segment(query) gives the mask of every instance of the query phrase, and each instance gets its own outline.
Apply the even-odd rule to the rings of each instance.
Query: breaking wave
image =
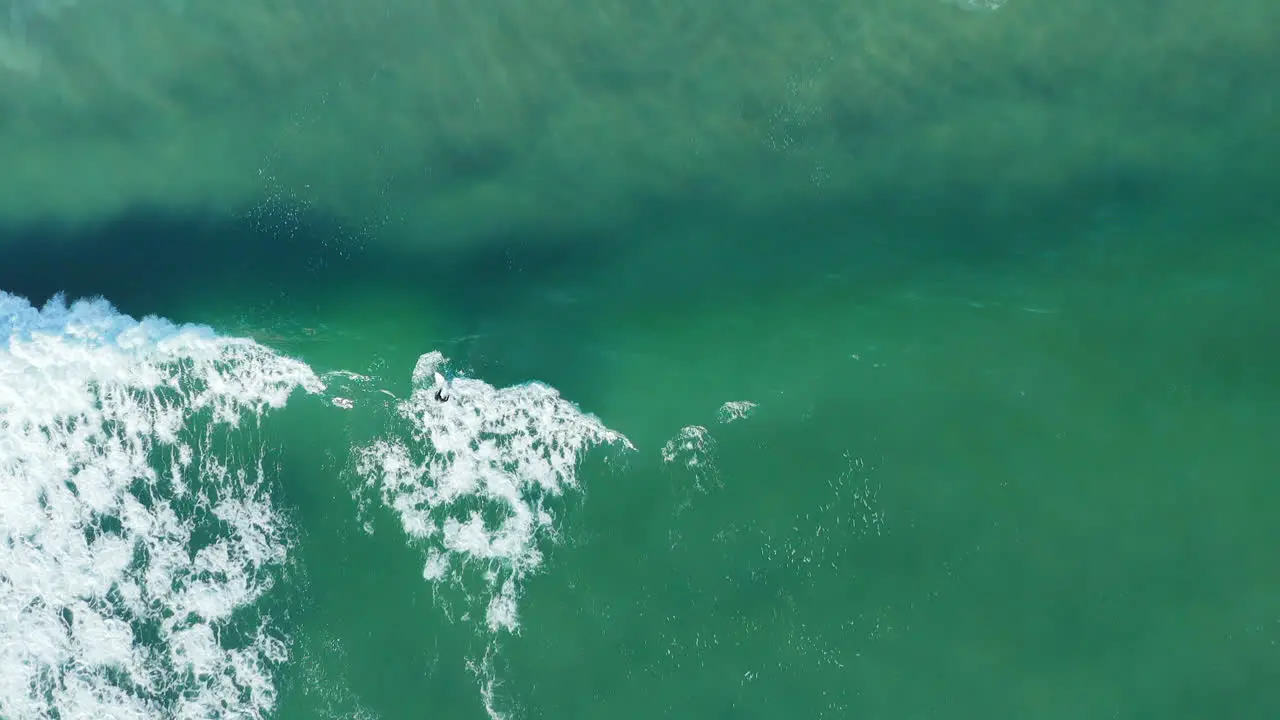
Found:
[[[179,326],[159,318],[131,319],[100,298],[68,304],[59,296],[39,310],[21,298],[0,292],[0,599],[0,718],[265,718],[276,705],[273,670],[288,659],[288,641],[275,620],[258,606],[289,558],[291,530],[272,504],[266,449],[257,430],[265,411],[282,407],[297,388],[319,393],[323,384],[305,364],[278,355],[250,340],[218,337],[209,327]]]
[[[358,450],[357,468],[367,490],[372,491],[395,513],[406,534],[426,549],[423,576],[432,583],[462,587],[469,601],[482,602],[485,623],[491,632],[518,630],[517,602],[523,579],[536,572],[543,560],[539,542],[555,535],[555,510],[551,500],[577,487],[576,472],[581,455],[594,446],[611,445],[632,450],[630,441],[561,397],[555,389],[536,382],[498,389],[477,379],[458,377],[451,382],[448,402],[437,400],[432,384],[433,375],[447,364],[441,352],[424,354],[415,365],[412,396],[398,403],[395,409],[407,428]]]
[[[352,448],[351,465],[358,471],[357,514],[368,516],[372,507],[389,510],[414,547],[424,550],[423,572],[447,610],[460,601],[463,615],[486,640],[483,657],[459,659],[479,677],[485,710],[495,718],[497,638],[519,631],[517,606],[525,581],[541,569],[546,541],[555,539],[562,498],[578,488],[578,463],[596,445],[633,450],[629,441],[540,382],[499,389],[469,376],[452,379],[447,401],[438,400],[431,379],[448,364],[438,351],[418,358],[411,395],[402,401],[364,375],[341,371],[319,376],[309,367],[248,339],[218,336],[211,328],[124,316],[102,298],[68,303],[60,296],[38,309],[21,297],[0,294],[0,718],[271,718],[279,704],[276,680],[285,664],[320,667],[314,648],[269,607],[268,593],[295,580],[291,563],[302,528],[292,526],[271,493],[280,480],[261,421],[299,390],[324,396],[328,406],[350,411],[358,403],[390,421],[388,432]],[[359,701],[340,693],[321,698],[330,710]],[[335,635],[325,650],[342,646]]]

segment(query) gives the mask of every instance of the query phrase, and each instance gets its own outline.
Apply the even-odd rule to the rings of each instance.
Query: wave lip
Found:
[[[324,385],[304,363],[277,355],[250,340],[218,337],[211,329],[149,317],[139,321],[119,313],[104,299],[81,300],[69,305],[59,296],[38,310],[21,297],[0,292],[0,718],[57,718],[266,717],[277,701],[271,670],[287,659],[288,641],[256,605],[286,561],[291,544],[289,528],[272,506],[263,449],[254,434],[236,431],[244,423],[256,423],[267,409],[282,407],[296,388],[318,393]]]

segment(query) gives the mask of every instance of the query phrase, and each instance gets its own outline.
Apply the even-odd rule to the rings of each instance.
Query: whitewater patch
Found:
[[[577,488],[577,466],[586,452],[595,446],[613,446],[626,450],[634,449],[627,439],[561,396],[554,388],[535,382],[500,389],[474,378],[453,377],[448,401],[437,400],[433,387],[436,373],[444,370],[447,362],[439,351],[421,355],[414,370],[412,395],[394,405],[405,430],[357,449],[357,470],[364,488],[394,512],[408,538],[426,548],[423,576],[430,582],[462,587],[470,600],[483,606],[485,624],[490,632],[518,632],[517,604],[523,581],[537,571],[543,560],[541,542],[556,536],[556,517],[552,500]]]
[[[717,467],[717,442],[705,425],[689,425],[680,429],[677,434],[666,442],[661,451],[663,464],[686,468],[691,473],[693,480],[693,490],[702,493],[719,485],[719,473]],[[728,424],[752,417],[758,407],[757,403],[750,401],[729,401],[722,404],[716,412],[716,419],[721,424]],[[685,498],[681,503],[681,507],[686,507],[690,498]]]
[[[750,417],[755,411],[758,406],[757,403],[749,401],[731,401],[723,404],[717,412],[717,419],[722,424],[726,424]]]
[[[708,432],[706,426],[693,425],[684,427],[673,437],[666,442],[661,452],[663,462],[667,464],[677,463],[694,471],[696,477],[704,478],[706,473],[714,473],[715,442]]]
[[[304,363],[279,356],[251,340],[219,337],[210,328],[175,324],[159,318],[131,319],[100,298],[67,304],[60,296],[38,310],[24,299],[0,291],[0,718],[263,718],[272,714],[277,699],[272,670],[288,659],[288,639],[257,604],[286,562],[291,547],[290,530],[269,497],[270,475],[257,427],[265,411],[283,406],[296,389],[318,394],[324,385]]]

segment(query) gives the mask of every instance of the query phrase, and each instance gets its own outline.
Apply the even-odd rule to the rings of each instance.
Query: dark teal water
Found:
[[[185,95],[154,69],[129,81],[156,109],[130,139],[39,125],[48,86],[60,87],[84,117],[111,104],[78,84],[114,55],[93,44],[78,60],[48,40],[44,91],[6,75],[8,146],[32,145],[4,183],[40,189],[46,200],[6,203],[0,237],[0,289],[41,303],[54,292],[108,298],[122,313],[198,323],[257,341],[322,373],[343,370],[370,376],[369,385],[332,380],[322,398],[296,397],[245,439],[244,461],[267,456],[273,506],[291,521],[296,545],[277,583],[259,600],[291,652],[269,675],[280,696],[268,715],[283,718],[484,718],[486,711],[509,718],[1271,718],[1280,713],[1280,571],[1276,567],[1280,407],[1280,263],[1274,151],[1274,9],[1260,4],[1047,8],[1023,2],[977,14],[939,3],[788,6],[761,1],[730,13],[667,2],[589,11],[555,3],[542,21],[510,9],[431,5],[431,16],[387,2],[361,20],[329,6],[294,22],[283,4],[270,15],[298,67],[333,72],[291,85],[301,70],[248,46],[238,86],[209,39],[207,80],[188,58]],[[434,349],[494,389],[538,380],[631,441],[635,451],[594,448],[573,465],[580,488],[546,500],[555,528],[537,539],[544,562],[520,584],[518,633],[484,626],[485,599],[423,578],[430,542],[410,539],[396,510],[361,495],[360,450],[381,437],[417,442],[384,390],[405,399],[417,358]],[[97,10],[28,18],[27,41],[74,36]],[[220,17],[230,38],[251,37],[251,20],[189,2],[184,23]],[[147,179],[163,144],[180,155],[168,186]],[[265,156],[281,170],[270,183],[245,170]],[[197,98],[241,98],[243,108],[204,106]],[[75,136],[84,156],[48,148]],[[804,56],[794,48],[821,35],[826,44]],[[724,404],[753,403],[740,420]],[[95,157],[135,156],[104,167]],[[355,398],[349,413],[328,400]]]

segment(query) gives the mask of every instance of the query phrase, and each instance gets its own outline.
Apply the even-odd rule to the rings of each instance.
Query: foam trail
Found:
[[[208,328],[123,316],[102,299],[67,304],[60,296],[38,310],[23,299],[0,291],[0,718],[266,718],[277,700],[270,670],[287,659],[287,642],[255,606],[286,559],[290,545],[288,529],[269,501],[263,451],[252,432],[266,409],[282,407],[296,388],[319,393],[323,384],[305,364],[275,354],[250,340],[218,337]]]
[[[542,560],[538,541],[555,533],[555,519],[547,500],[577,487],[577,465],[584,452],[596,445],[614,445],[631,450],[630,441],[562,398],[554,388],[535,383],[497,389],[477,379],[457,377],[450,381],[448,401],[437,401],[433,387],[436,373],[447,362],[440,352],[432,352],[420,357],[414,371],[412,396],[396,404],[397,413],[408,422],[407,438],[393,437],[357,449],[357,469],[367,489],[372,490],[394,511],[407,535],[428,548],[423,577],[435,583],[469,584],[468,567],[480,571],[486,625],[491,632],[518,630],[517,603],[523,579],[538,569]]]

